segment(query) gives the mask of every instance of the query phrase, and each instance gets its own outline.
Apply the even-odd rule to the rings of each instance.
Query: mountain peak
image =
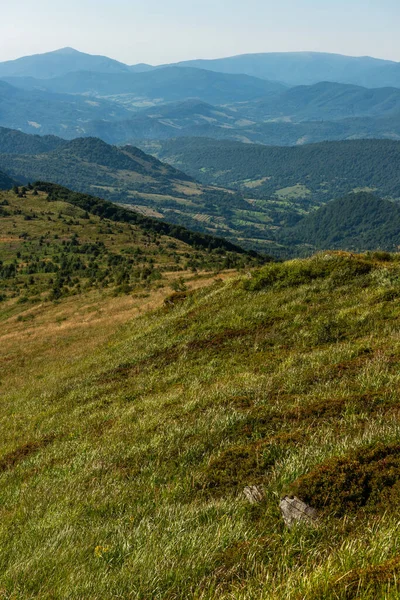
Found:
[[[64,47],[59,49],[46,53],[22,57],[16,60],[0,63],[0,77],[33,77],[39,79],[47,79],[64,75],[70,72],[85,71],[108,73],[114,73],[129,72],[128,66],[115,60],[104,56],[88,54],[77,50],[71,47]]]
[[[71,47],[64,47],[59,49],[58,49],[53,52],[55,54],[64,55],[81,54],[83,53]]]

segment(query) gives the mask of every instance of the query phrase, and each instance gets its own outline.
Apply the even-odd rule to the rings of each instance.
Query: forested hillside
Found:
[[[117,148],[95,138],[79,138],[68,142],[61,142],[55,150],[34,154],[0,154],[0,167],[25,184],[38,180],[49,181],[63,185],[75,191],[96,195],[131,207],[142,214],[175,223],[196,231],[227,238],[234,243],[250,249],[257,249],[270,253],[271,226],[278,220],[289,224],[297,214],[299,207],[289,208],[276,200],[266,206],[257,206],[231,190],[201,185],[185,174],[132,146]],[[0,145],[3,137],[8,148],[13,137],[4,129],[0,134]],[[17,151],[21,151],[24,138],[15,135]],[[32,142],[28,135],[27,148],[37,145],[36,137]]]
[[[38,154],[48,152],[67,144],[67,141],[55,136],[46,136],[27,134],[17,130],[1,127],[0,128],[0,154]]]
[[[162,141],[155,150],[157,156],[205,183],[226,186],[243,191],[250,190],[253,197],[265,197],[271,195],[301,197],[320,202],[345,194],[359,188],[369,188],[375,190],[381,195],[394,198],[400,197],[400,142],[385,140],[359,140],[340,142],[328,142],[288,148],[191,138]]]
[[[8,176],[8,175],[1,171],[0,172],[0,189],[2,190],[6,190],[11,189],[11,188],[15,183],[15,181]]]
[[[299,253],[298,245],[304,244],[308,253],[320,249],[339,249],[360,251],[381,249],[391,251],[397,251],[400,246],[400,205],[377,197],[367,193],[357,193],[331,201],[305,217],[297,224],[289,229],[281,231],[278,236],[281,241],[296,247]]]
[[[0,166],[14,177],[25,182],[41,179],[61,184],[76,190],[91,193],[99,193],[113,200],[129,203],[140,192],[151,194],[185,196],[185,187],[201,194],[201,186],[196,186],[190,177],[144,153],[135,147],[117,148],[95,138],[78,138],[65,144],[61,144],[53,150],[36,154],[0,154]]]
[[[335,143],[326,143],[294,148],[270,147],[209,140],[187,139],[166,141],[155,145],[153,151],[174,165],[163,163],[133,146],[116,147],[94,138],[80,138],[67,142],[58,138],[33,136],[2,129],[0,133],[0,148],[7,152],[0,155],[0,168],[14,179],[26,184],[38,180],[54,182],[80,192],[96,195],[130,207],[137,212],[183,226],[194,231],[222,237],[237,245],[282,257],[298,252],[297,243],[280,237],[280,231],[292,227],[316,207],[350,192],[374,191],[378,196],[395,199],[400,197],[400,179],[397,167],[400,159],[400,143],[391,141],[365,140]],[[385,229],[375,236],[370,232],[367,246],[355,235],[351,248],[393,247],[390,231]],[[196,182],[190,175],[204,181],[203,185]],[[14,183],[7,180],[4,186],[9,188]],[[329,247],[328,238],[322,247]]]

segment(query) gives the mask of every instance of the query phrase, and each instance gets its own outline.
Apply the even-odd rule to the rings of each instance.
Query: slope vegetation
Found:
[[[249,266],[263,261],[254,254],[249,254],[226,241],[197,233],[137,214],[95,197],[79,194],[52,184],[42,183],[31,187],[0,194],[0,302],[6,303],[7,311],[17,312],[27,306],[32,307],[44,301],[79,295],[95,290],[101,290],[105,293],[117,295],[165,287],[171,274],[176,273],[175,279],[204,270],[218,271]],[[186,289],[182,282],[176,287]]]
[[[378,191],[381,195],[396,198],[400,197],[400,180],[397,167],[400,157],[400,145],[398,141],[384,140],[360,140],[337,142],[328,142],[288,148],[190,138],[173,140],[160,142],[157,154],[160,158],[183,170],[204,183],[228,186],[244,191],[251,185],[251,194],[260,197],[274,194],[280,196],[298,195],[321,202],[347,193],[359,188],[371,188]]]
[[[297,225],[279,235],[280,239],[292,244],[305,244],[310,249],[326,249],[373,250],[380,249],[393,251],[398,249],[400,245],[400,206],[367,193],[350,194],[342,199],[333,200],[305,217]]]
[[[5,597],[71,598],[200,599],[217,600],[261,598],[315,600],[397,598],[399,593],[398,513],[400,457],[398,342],[400,264],[397,256],[325,254],[309,260],[271,265],[243,280],[215,282],[178,305],[140,316],[96,343],[85,341],[91,351],[82,355],[82,344],[76,339],[67,356],[56,349],[42,362],[30,329],[35,355],[25,354],[14,337],[13,351],[3,357],[0,448],[1,516],[0,588]],[[319,508],[319,526],[286,528],[278,509],[279,497],[295,492]],[[244,485],[264,485],[265,497],[260,505],[249,505],[243,495]],[[62,325],[64,342],[71,336],[67,321]],[[1,350],[9,343],[1,329]]]
[[[0,189],[2,190],[6,190],[11,189],[15,183],[15,181],[9,177],[5,172],[0,171]]]
[[[270,223],[272,219],[268,214],[263,214],[250,202],[243,199],[242,195],[229,190],[201,185],[185,174],[132,146],[117,148],[95,138],[80,138],[67,142],[62,141],[54,150],[37,154],[20,154],[25,138],[15,135],[16,154],[0,154],[0,167],[22,182],[49,181],[66,186],[76,191],[97,195],[121,204],[128,205],[145,215],[161,218],[203,233],[225,237],[249,248],[267,248],[271,231],[265,229],[265,223]],[[10,152],[14,138],[4,129],[0,134],[0,146],[2,139]],[[37,138],[27,138],[27,149],[36,147]]]
[[[39,154],[48,152],[67,144],[67,141],[55,136],[46,136],[27,134],[21,131],[2,127],[0,127],[0,154]]]
[[[95,138],[79,138],[68,142],[59,138],[32,136],[4,129],[0,133],[0,146],[6,153],[0,154],[0,168],[19,182],[51,181],[77,191],[103,197],[149,217],[155,217],[200,232],[224,238],[237,245],[280,257],[291,256],[308,243],[313,248],[349,248],[357,250],[380,248],[393,249],[396,245],[395,227],[388,222],[398,223],[389,213],[397,210],[393,204],[382,204],[382,218],[376,218],[377,210],[371,205],[380,201],[372,198],[370,210],[366,210],[361,226],[352,231],[342,222],[342,234],[334,241],[338,227],[321,226],[317,243],[306,239],[303,224],[293,232],[287,231],[318,206],[350,192],[376,192],[378,196],[395,199],[400,197],[400,183],[398,175],[399,142],[370,140],[321,144],[292,148],[271,147],[207,140],[186,139],[167,141],[153,145],[153,151],[174,165],[163,163],[133,146],[115,147]],[[345,210],[351,224],[360,218],[360,209],[354,204]],[[182,168],[208,185],[202,185],[174,167]],[[38,153],[23,154],[25,150]]]

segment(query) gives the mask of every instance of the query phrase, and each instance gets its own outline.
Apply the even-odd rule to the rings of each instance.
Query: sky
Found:
[[[212,58],[256,52],[319,51],[361,56],[366,55],[400,61],[400,4],[399,0],[149,0],[19,0],[15,1],[2,0],[0,28],[0,61],[53,50],[67,46],[93,54],[102,54],[129,64],[143,63],[160,64],[196,58]]]

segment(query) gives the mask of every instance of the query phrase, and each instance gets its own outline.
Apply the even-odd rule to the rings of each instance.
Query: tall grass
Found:
[[[279,500],[293,482],[337,456],[347,456],[371,445],[400,443],[399,401],[400,307],[396,299],[400,289],[400,264],[396,257],[323,255],[312,259],[266,268],[250,278],[219,281],[189,296],[185,302],[146,313],[121,326],[79,360],[56,352],[32,371],[27,360],[28,380],[2,372],[0,417],[0,599],[84,599],[233,599],[398,598],[399,516],[392,508],[378,512],[356,511],[340,516],[326,514],[316,527],[300,526],[287,530],[278,510]],[[262,505],[248,505],[241,490],[254,482],[264,486],[266,496]]]

